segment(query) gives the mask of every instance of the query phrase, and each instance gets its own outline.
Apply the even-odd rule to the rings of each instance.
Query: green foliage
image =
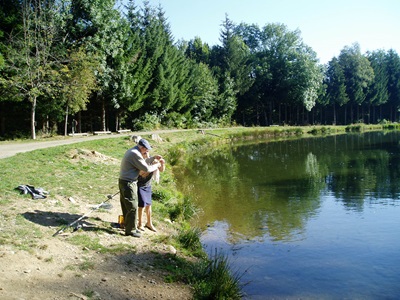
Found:
[[[171,112],[166,115],[165,120],[164,122],[168,129],[169,128],[186,128],[187,126],[187,120],[185,116],[177,112]]]
[[[242,294],[239,282],[241,277],[238,273],[232,275],[229,269],[229,262],[227,256],[217,252],[207,262],[196,265],[195,274],[196,281],[194,285],[195,291],[195,299],[242,299]]]
[[[9,0],[0,7],[0,83],[1,99],[0,116],[3,120],[0,133],[2,137],[26,136],[28,131],[33,139],[37,132],[44,135],[67,133],[69,115],[79,120],[80,131],[131,129],[150,130],[164,127],[183,128],[208,128],[241,124],[247,126],[294,124],[350,124],[355,122],[376,123],[384,119],[395,122],[400,118],[400,57],[395,51],[377,51],[362,55],[358,45],[347,46],[324,67],[319,64],[314,51],[302,41],[300,30],[289,31],[285,24],[266,24],[262,26],[244,23],[237,25],[226,16],[222,24],[220,36],[221,45],[210,46],[197,37],[190,41],[175,41],[162,6],[152,7],[148,1],[144,1],[142,7],[135,6],[135,1],[129,1],[124,12],[117,10],[115,0],[93,1],[22,1]]]
[[[147,113],[147,111],[144,115],[138,118],[133,121],[132,126],[134,130],[152,130],[156,129],[160,127],[160,116],[156,113]]]
[[[362,132],[363,130],[363,125],[361,124],[355,124],[347,126],[345,130],[347,131],[345,132]]]
[[[367,58],[361,54],[360,50],[360,46],[357,44],[355,44],[351,47],[345,47],[341,52],[339,56],[339,64],[343,70],[344,78],[345,78],[346,92],[349,98],[351,106],[362,105],[366,98],[368,88],[373,81],[375,76],[374,71],[371,67],[371,65]],[[350,116],[350,122],[353,123],[354,121],[354,116],[352,113]],[[359,114],[357,115],[355,120],[360,120]]]
[[[232,274],[229,268],[229,262],[226,256],[219,253],[217,253],[209,259],[201,260],[197,262],[191,262],[184,260],[178,256],[169,255],[167,258],[159,256],[157,260],[157,265],[170,273],[164,278],[165,282],[170,282],[182,281],[191,285],[194,289],[194,299],[216,299],[220,300],[225,299],[241,299],[243,295],[241,291],[240,280],[241,276],[238,273]]]
[[[399,130],[400,128],[400,124],[396,123],[397,124],[392,123],[394,124],[384,124],[382,127],[383,129],[388,130]]]
[[[82,48],[70,53],[68,58],[69,60],[69,64],[64,66],[60,71],[63,79],[61,92],[66,101],[70,113],[74,114],[82,110],[86,110],[86,105],[89,100],[90,93],[94,91],[96,87],[96,83],[95,72],[96,68],[95,57],[89,57]]]
[[[177,198],[173,198],[174,201],[170,201],[170,206],[168,211],[169,213],[169,218],[173,221],[184,221],[189,220],[196,214],[198,209],[197,208],[194,204],[192,200],[187,196]]]
[[[201,231],[200,229],[195,227],[195,228],[182,229],[179,234],[177,238],[179,242],[182,247],[188,250],[196,256],[201,256],[203,255],[203,251],[201,241],[200,242]]]
[[[2,85],[13,92],[18,92],[20,98],[28,100],[31,104],[31,138],[36,139],[36,121],[35,116],[37,103],[43,99],[53,97],[57,91],[57,84],[59,81],[59,74],[57,71],[60,67],[59,58],[60,54],[52,51],[56,46],[56,41],[60,32],[58,25],[58,8],[55,4],[44,2],[37,2],[23,1],[20,5],[20,9],[22,13],[21,31],[13,31],[11,37],[11,42],[5,51],[6,63]],[[13,97],[9,98],[13,100],[17,98]]]
[[[184,157],[186,150],[187,152],[187,147],[183,144],[177,144],[179,145],[175,145],[172,149],[169,149],[169,150],[166,157],[170,165],[174,166]]]
[[[326,127],[322,126],[323,127],[315,127],[309,131],[308,132],[309,134],[316,135],[322,135],[331,133],[331,129],[330,127]]]
[[[257,118],[258,122],[252,122],[253,124],[260,125],[278,124],[282,123],[281,117],[294,109],[304,108],[309,111],[314,107],[321,88],[323,76],[323,69],[318,63],[315,52],[302,41],[299,30],[289,31],[284,24],[268,24],[261,28],[256,25],[241,24],[235,29],[240,35],[250,48],[251,56],[250,60],[253,67],[254,82],[247,93],[240,98],[241,118]],[[278,111],[278,107],[284,107],[285,112],[277,115],[273,112]],[[301,120],[292,118],[292,122]],[[259,115],[264,116],[261,122]]]

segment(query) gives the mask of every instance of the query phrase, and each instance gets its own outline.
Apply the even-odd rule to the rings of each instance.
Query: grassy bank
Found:
[[[91,206],[96,205],[105,200],[107,195],[118,192],[117,182],[119,169],[119,163],[126,150],[134,145],[128,136],[118,138],[97,140],[33,151],[0,160],[0,167],[2,171],[0,186],[0,247],[16,251],[35,253],[48,247],[53,233],[62,226],[79,217]],[[224,144],[234,143],[257,139],[285,139],[290,137],[332,134],[370,130],[383,130],[382,126],[357,126],[351,127],[279,127],[257,128],[230,128],[199,131],[195,130],[159,134],[162,141],[152,141],[151,134],[142,136],[149,139],[154,147],[152,154],[160,154],[166,158],[167,166],[166,172],[162,174],[160,184],[154,186],[154,196],[153,213],[156,227],[163,228],[158,234],[147,237],[152,243],[147,251],[155,255],[151,267],[161,273],[165,282],[180,282],[193,287],[194,299],[239,299],[241,295],[239,283],[240,274],[230,274],[229,263],[225,257],[217,254],[213,257],[207,258],[202,250],[200,242],[200,230],[189,226],[189,221],[197,211],[191,200],[178,192],[174,178],[174,169],[184,166],[185,158],[199,151],[205,152],[209,148]],[[68,271],[74,271],[76,276],[81,276],[82,272],[96,272],[96,263],[90,258],[95,255],[102,257],[120,257],[129,252],[137,251],[136,246],[114,237],[116,232],[111,223],[104,221],[109,213],[101,208],[99,216],[90,217],[89,221],[94,225],[91,231],[79,230],[62,238],[61,242],[78,246],[89,254],[79,265],[68,266]],[[21,195],[14,189],[23,183],[42,188],[51,193],[45,202],[30,199],[29,195]],[[167,245],[177,249],[178,253],[159,254],[155,249],[158,244]],[[111,234],[113,242],[108,244],[103,240]],[[49,256],[43,259],[51,263],[53,258]],[[118,206],[119,200],[112,200],[113,205]],[[86,291],[87,297],[92,298],[90,291]],[[134,264],[129,259],[124,264]],[[108,217],[117,219],[117,215]]]

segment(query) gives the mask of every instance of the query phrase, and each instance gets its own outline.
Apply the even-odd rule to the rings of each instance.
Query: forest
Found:
[[[289,30],[285,24],[271,23],[263,25],[236,23],[227,15],[221,16],[220,45],[209,45],[196,36],[191,40],[175,41],[162,6],[152,7],[147,0],[140,6],[133,0],[122,2],[115,0],[0,0],[0,139],[27,137],[34,139],[39,135],[66,135],[71,132],[117,131],[122,129],[145,130],[160,128],[203,128],[238,125],[248,126],[295,125],[331,125],[337,124],[397,122],[399,118],[400,100],[400,56],[393,50],[378,50],[362,53],[357,42],[342,49],[338,57],[334,57],[326,64],[320,63],[314,50],[303,42],[300,30]]]

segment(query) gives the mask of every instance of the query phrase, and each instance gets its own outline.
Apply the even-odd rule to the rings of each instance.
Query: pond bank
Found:
[[[153,142],[154,154],[159,153],[167,158],[167,170],[155,192],[154,216],[157,222],[158,234],[146,232],[140,240],[128,239],[114,226],[119,212],[118,200],[112,201],[113,211],[100,210],[93,213],[82,228],[56,237],[51,237],[61,225],[74,221],[92,206],[105,200],[107,194],[114,194],[117,189],[116,180],[119,168],[115,160],[120,160],[127,148],[133,146],[129,135],[111,140],[107,138],[86,141],[23,153],[0,160],[0,167],[3,172],[0,188],[0,262],[3,274],[7,274],[0,283],[0,298],[32,298],[32,296],[51,299],[57,294],[57,299],[96,299],[100,298],[119,299],[158,299],[161,295],[167,299],[190,299],[193,295],[193,282],[189,276],[195,273],[193,262],[201,255],[196,248],[190,248],[190,241],[196,237],[183,219],[191,213],[189,200],[177,192],[171,168],[179,168],[186,155],[192,155],[201,149],[262,136],[266,138],[279,136],[308,135],[314,131],[335,133],[345,133],[345,127],[330,129],[323,127],[287,127],[245,128],[239,127],[222,129],[167,131],[159,131],[162,142]],[[51,193],[45,200],[33,200],[27,195],[20,195],[13,189],[21,184],[30,184],[36,187],[43,187]],[[151,138],[151,132],[139,133],[146,138]],[[208,288],[206,282],[202,281],[204,291]],[[173,254],[173,248],[177,249],[177,254]],[[25,144],[41,143],[36,141]],[[186,248],[179,244],[186,243]]]

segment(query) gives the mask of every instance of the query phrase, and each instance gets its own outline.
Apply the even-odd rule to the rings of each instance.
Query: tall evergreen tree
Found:
[[[142,114],[147,113],[158,113],[162,104],[162,98],[164,95],[162,89],[166,89],[167,84],[162,81],[167,80],[165,71],[169,62],[165,57],[165,52],[167,48],[171,47],[170,33],[165,31],[162,22],[159,18],[155,9],[151,7],[148,1],[144,1],[144,6],[141,19],[142,37],[142,42],[144,46],[144,51],[145,59],[150,63],[151,81],[147,91],[145,101],[143,106],[139,112]]]
[[[386,64],[388,79],[388,104],[390,108],[390,113],[392,121],[399,121],[397,116],[397,112],[400,107],[400,57],[398,53],[397,53],[392,49],[387,52],[386,58]]]
[[[237,99],[239,95],[243,95],[249,88],[253,82],[250,76],[251,69],[248,62],[249,56],[249,50],[239,35],[235,31],[235,25],[226,15],[222,25],[220,36],[220,39],[222,46],[216,46],[212,48],[211,59],[211,66],[219,81],[220,93],[221,97],[219,103],[216,113],[225,121],[230,120],[237,107]]]
[[[367,58],[361,54],[360,48],[359,44],[355,43],[350,47],[345,47],[341,52],[339,56],[339,62],[344,72],[346,87],[346,92],[350,100],[350,122],[353,122],[355,117],[354,110],[355,108],[357,112],[356,119],[360,121],[360,113],[359,109],[365,100],[368,88],[374,78],[374,72]]]
[[[210,48],[207,43],[203,43],[200,37],[195,37],[194,40],[189,41],[186,49],[185,50],[185,55],[189,58],[194,60],[198,63],[203,63],[209,65],[210,63]]]
[[[163,10],[161,6],[156,9],[152,8],[146,0],[144,6],[141,24],[142,28],[142,39],[146,61],[150,62],[151,79],[147,91],[145,100],[140,110],[138,111],[140,115],[150,114],[159,119],[159,122],[167,122],[172,119],[176,119],[176,113],[185,112],[185,106],[189,104],[188,98],[189,82],[189,65],[183,53],[173,43],[172,35]]]
[[[343,70],[340,65],[337,58],[335,56],[328,64],[328,69],[327,67],[326,75],[324,81],[327,87],[326,90],[326,96],[328,101],[328,105],[333,107],[333,124],[338,124],[337,115],[337,109],[336,111],[337,106],[342,107],[348,103],[349,99],[346,93],[345,79]]]
[[[125,111],[134,112],[140,109],[144,105],[147,95],[149,87],[152,81],[152,76],[153,64],[146,53],[145,40],[143,32],[145,31],[141,14],[133,0],[130,0],[127,6],[127,10],[126,19],[128,23],[129,29],[125,43],[125,55],[126,75],[122,82],[125,87],[126,92],[124,96],[120,98],[121,107],[121,111]]]
[[[374,79],[370,85],[367,94],[367,99],[366,103],[368,107],[368,123],[372,121],[376,122],[376,108],[381,107],[387,102],[389,97],[388,92],[388,79],[386,61],[386,55],[383,50],[379,50],[368,54],[368,59],[374,72]],[[382,119],[382,115],[380,113],[379,119]],[[374,109],[371,112],[371,106]],[[372,113],[372,118],[370,117]]]

